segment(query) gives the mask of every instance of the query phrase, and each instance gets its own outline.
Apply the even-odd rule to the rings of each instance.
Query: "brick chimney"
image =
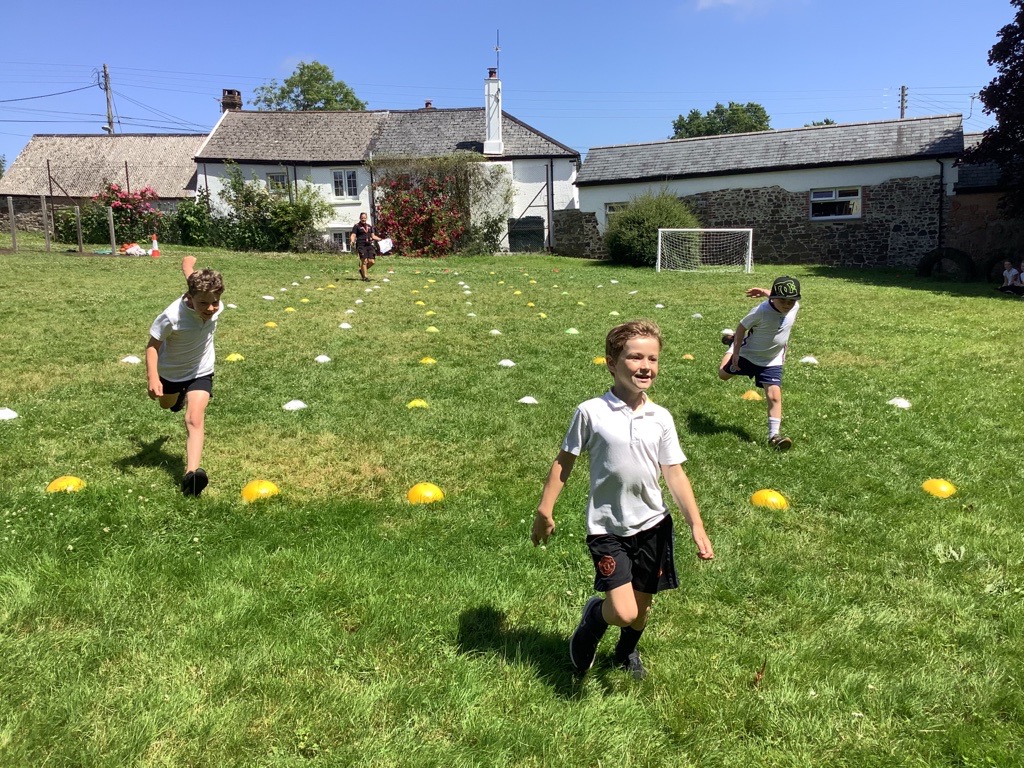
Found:
[[[429,100],[425,100],[424,109],[428,110],[433,108],[432,100],[427,99]]]
[[[505,152],[502,137],[502,112],[501,83],[497,76],[497,68],[488,68],[488,78],[485,81],[485,118],[486,122],[485,139],[483,149],[483,155],[501,155]]]
[[[242,99],[240,91],[232,89],[223,89],[221,101],[222,113],[231,110],[237,111],[242,109]]]

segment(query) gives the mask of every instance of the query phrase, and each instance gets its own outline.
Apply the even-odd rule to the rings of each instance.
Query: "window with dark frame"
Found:
[[[358,179],[356,170],[344,169],[333,171],[333,176],[334,196],[337,198],[358,198]]]

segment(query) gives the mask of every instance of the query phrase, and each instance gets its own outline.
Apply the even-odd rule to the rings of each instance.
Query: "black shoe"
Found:
[[[594,596],[585,604],[580,622],[570,639],[569,645],[570,659],[573,666],[577,673],[583,674],[593,666],[595,660],[598,645],[604,633],[591,626],[588,618],[595,605],[601,603],[601,598]]]
[[[205,470],[201,468],[197,468],[194,472],[190,471],[184,477],[182,483],[182,493],[187,496],[199,497],[210,481]]]
[[[643,665],[638,652],[634,651],[623,660],[614,662],[616,666],[630,674],[634,680],[641,681],[645,679],[648,675],[647,671]]]
[[[777,434],[768,440],[769,446],[780,452],[788,451],[792,446],[793,442],[791,438],[783,436],[781,434]]]

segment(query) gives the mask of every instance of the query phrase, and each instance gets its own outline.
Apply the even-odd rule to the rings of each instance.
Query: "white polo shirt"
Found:
[[[602,396],[579,404],[573,416],[561,449],[579,457],[584,450],[589,454],[590,490],[587,513],[587,535],[606,534],[628,537],[657,525],[667,515],[660,483],[661,465],[682,464],[686,458],[681,448],[671,413],[646,398],[640,410],[634,411],[610,390]]]
[[[216,330],[217,320],[223,309],[223,302],[210,320],[204,322],[196,311],[186,304],[182,296],[157,317],[150,328],[150,336],[162,342],[158,357],[158,375],[169,381],[186,381],[213,373],[215,357],[213,336]]]
[[[783,365],[786,349],[799,307],[798,301],[788,313],[783,314],[774,309],[767,299],[754,308],[740,323],[748,330],[741,347],[740,356],[761,367]]]

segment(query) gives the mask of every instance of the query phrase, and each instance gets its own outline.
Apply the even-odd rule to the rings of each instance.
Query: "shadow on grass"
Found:
[[[756,442],[746,429],[730,425],[722,425],[709,415],[695,411],[689,411],[686,415],[687,429],[689,433],[697,435],[706,436],[725,433],[734,435],[739,440],[750,442]]]
[[[531,628],[520,629],[508,626],[506,614],[490,604],[464,610],[459,617],[458,646],[460,653],[495,653],[510,663],[526,665],[534,668],[540,680],[551,687],[560,698],[573,699],[581,697],[583,679],[572,671],[568,657],[567,637],[544,632]]]
[[[163,468],[176,481],[184,475],[185,464],[182,457],[179,453],[172,454],[164,450],[163,446],[170,437],[165,435],[147,443],[137,436],[130,438],[138,450],[134,455],[127,456],[113,463],[122,472],[130,468],[149,467]]]
[[[952,278],[948,279],[924,278],[917,275],[914,267],[898,268],[868,268],[858,269],[811,265],[806,268],[808,273],[817,277],[831,278],[880,287],[896,287],[948,295],[952,297],[980,297],[1001,300],[1013,299],[997,291],[994,284],[986,280],[960,281]]]

